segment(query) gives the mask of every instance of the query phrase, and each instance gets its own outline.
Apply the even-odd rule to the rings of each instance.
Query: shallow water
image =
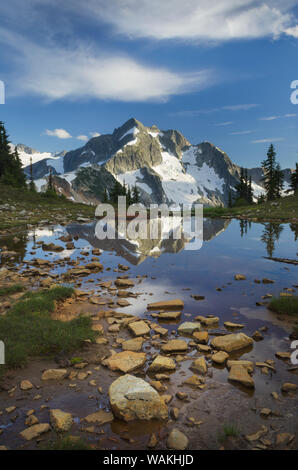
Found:
[[[286,382],[297,383],[297,375],[288,371],[289,363],[274,358],[277,351],[290,351],[289,334],[292,330],[293,325],[281,320],[264,306],[256,306],[256,302],[262,301],[262,296],[268,293],[277,296],[286,288],[291,288],[298,285],[298,266],[271,261],[265,257],[297,258],[297,228],[288,224],[250,223],[234,220],[204,219],[204,240],[201,250],[187,250],[187,241],[167,240],[133,243],[127,240],[101,241],[94,237],[94,224],[83,225],[73,224],[66,227],[41,228],[18,236],[21,240],[15,245],[12,241],[12,237],[1,237],[0,248],[6,245],[8,249],[18,251],[18,255],[9,262],[18,265],[35,258],[62,259],[66,257],[73,259],[80,258],[79,265],[84,265],[92,258],[91,249],[97,247],[103,251],[99,258],[105,268],[103,272],[82,278],[81,290],[97,289],[95,283],[88,283],[90,279],[106,281],[116,278],[120,273],[113,271],[121,263],[129,266],[128,276],[133,279],[139,276],[138,281],[131,291],[138,294],[137,298],[127,298],[132,305],[118,310],[155,320],[147,310],[147,304],[154,301],[180,298],[184,300],[185,306],[178,323],[166,323],[169,330],[176,330],[179,323],[190,320],[197,315],[206,315],[211,314],[220,317],[219,327],[214,330],[209,329],[209,335],[227,333],[223,325],[224,320],[244,324],[243,332],[250,336],[260,327],[267,326],[269,331],[262,333],[265,339],[254,343],[253,348],[232,357],[261,362],[270,359],[275,359],[277,373],[262,374],[258,366],[253,376],[255,383],[255,390],[237,387],[244,396],[258,398],[269,397],[272,391],[280,392],[281,383]],[[79,237],[75,242],[75,250],[65,250],[59,253],[45,252],[37,242],[63,244],[58,238],[66,233]],[[180,363],[180,367],[171,377],[171,387],[180,383],[193,373],[189,369],[191,363],[190,359]],[[117,435],[125,431],[131,436],[148,434],[144,428],[142,432],[126,424],[116,421],[111,425],[110,432]],[[228,372],[226,368],[212,366],[212,380],[223,384],[227,384]],[[271,278],[274,284],[255,284],[254,279]],[[66,265],[58,265],[51,272],[62,273],[70,267]],[[234,276],[237,272],[246,275],[246,281],[235,281]],[[196,301],[191,295],[205,295],[205,300]],[[108,400],[104,397],[99,406],[108,407]],[[81,255],[82,250],[90,251],[86,257]],[[154,348],[150,347],[150,352],[154,352]],[[62,401],[67,400],[66,395]]]

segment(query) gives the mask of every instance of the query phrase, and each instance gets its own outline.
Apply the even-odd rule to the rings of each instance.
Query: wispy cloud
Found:
[[[259,120],[264,121],[273,121],[279,119],[286,118],[290,118],[295,117],[298,115],[294,113],[288,113],[290,114],[278,115],[269,116],[267,117],[263,117],[259,118]]]
[[[78,135],[76,138],[79,140],[83,141],[87,141],[89,140],[88,136],[84,135]]]
[[[275,137],[273,138],[267,138],[255,140],[251,141],[252,144],[267,143],[277,142],[282,141],[285,139],[281,137]]]
[[[73,0],[66,5],[74,11],[78,11],[93,19],[98,19],[112,25],[117,33],[133,38],[149,38],[161,40],[170,39],[185,39],[199,42],[222,41],[227,41],[235,39],[252,39],[266,37],[277,37],[284,33],[296,37],[298,33],[297,22],[291,10],[297,4],[296,0],[264,0],[260,2],[252,0],[226,0],[222,2],[215,0],[188,0],[184,2],[180,0],[169,0],[162,2],[158,0],[131,0],[127,1],[119,0],[86,0],[82,10],[80,0]]]
[[[234,123],[232,122],[234,121],[224,121],[226,122],[216,123],[215,126],[228,126]]]
[[[69,132],[64,129],[60,128],[59,128],[52,130],[46,129],[45,133],[46,135],[56,137],[60,139],[65,139],[72,138],[72,137],[69,133]]]
[[[250,134],[256,131],[250,130],[244,130],[242,131],[235,131],[230,133],[230,135],[245,135]]]
[[[90,135],[94,138],[95,137],[99,137],[101,134],[97,132],[90,132]]]
[[[216,74],[210,70],[201,70],[187,73],[173,71],[163,67],[149,65],[138,61],[127,55],[116,53],[112,54],[84,44],[74,45],[70,48],[62,48],[56,44],[43,46],[35,44],[16,33],[11,33],[0,28],[0,41],[15,49],[15,72],[9,81],[11,90],[15,95],[26,94],[37,94],[49,100],[70,99],[70,100],[95,98],[100,99],[141,102],[146,101],[166,101],[170,96],[200,90],[208,87],[216,81]]]
[[[254,108],[260,106],[260,105],[255,103],[251,103],[249,104],[225,105],[225,106],[214,108],[205,109],[193,110],[183,110],[171,113],[168,113],[172,116],[191,117],[193,117],[206,114],[210,114],[219,112],[224,111],[246,111]]]

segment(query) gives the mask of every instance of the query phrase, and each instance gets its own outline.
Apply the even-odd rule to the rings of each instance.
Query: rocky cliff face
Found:
[[[157,203],[180,204],[202,203],[206,205],[227,205],[230,191],[235,191],[235,185],[239,182],[240,168],[232,162],[225,152],[207,141],[193,146],[179,131],[173,130],[161,131],[156,126],[146,127],[135,119],[131,119],[111,134],[103,135],[90,139],[84,146],[69,152],[39,161],[33,164],[33,173],[38,188],[42,189],[46,183],[47,176],[51,167],[57,189],[67,196],[77,201],[97,203],[102,200],[105,188],[109,191],[117,181],[130,186],[138,185],[143,204]],[[257,197],[262,191],[262,168],[256,168],[249,170],[253,180],[253,186]],[[290,170],[285,170],[285,178],[289,180]]]

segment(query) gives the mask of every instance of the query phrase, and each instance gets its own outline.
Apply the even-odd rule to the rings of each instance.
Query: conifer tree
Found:
[[[140,201],[140,196],[139,189],[138,189],[136,184],[135,184],[132,191],[132,202],[135,203],[139,203]]]
[[[298,163],[296,163],[296,167],[293,173],[291,173],[290,180],[290,190],[292,190],[296,195],[298,192]]]
[[[32,157],[30,157],[30,175],[29,190],[33,192],[36,192],[36,189],[35,184],[33,178],[33,170],[32,161]]]
[[[271,144],[268,150],[266,159],[261,162],[264,172],[264,176],[263,180],[266,193],[266,198],[269,202],[281,196],[281,192],[283,188],[283,174],[281,170],[280,166],[276,161],[276,153],[273,144]]]

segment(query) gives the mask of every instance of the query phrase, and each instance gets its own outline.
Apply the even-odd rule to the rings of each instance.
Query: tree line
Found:
[[[126,196],[126,202],[128,206],[132,204],[140,202],[140,193],[136,183],[132,188],[123,181],[123,185],[119,182],[115,180],[115,183],[109,192],[106,187],[104,191],[103,202],[106,203],[112,203],[117,204],[119,196]]]
[[[261,163],[264,174],[262,180],[264,187],[264,193],[256,199],[259,204],[266,201],[272,201],[281,197],[284,186],[284,176],[280,165],[276,159],[276,152],[272,143],[268,149],[266,158]],[[240,180],[236,187],[236,195],[234,200],[230,191],[229,196],[229,206],[238,205],[254,204],[251,175],[249,178],[248,175],[248,169],[240,168]],[[286,192],[293,191],[296,195],[298,192],[298,163],[296,163],[295,170],[291,173],[290,180],[290,187]]]

